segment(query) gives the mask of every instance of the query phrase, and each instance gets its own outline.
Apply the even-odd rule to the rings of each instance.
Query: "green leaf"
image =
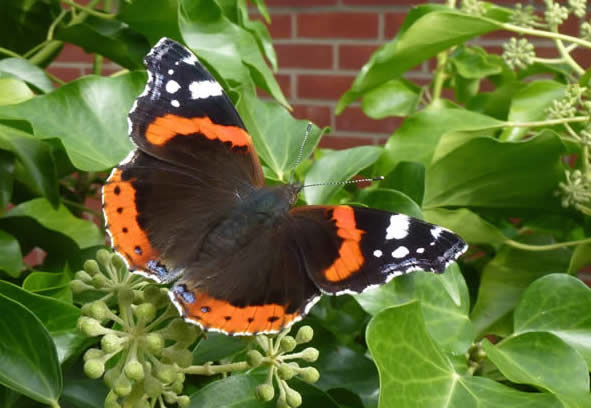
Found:
[[[143,34],[147,37],[151,44],[154,44],[163,37],[168,37],[181,42],[181,36],[178,24],[178,14],[179,4],[178,0],[163,0],[156,2],[152,0],[135,0],[132,2],[125,1],[120,3],[121,10],[118,15],[118,19],[124,22],[137,31]]]
[[[378,158],[382,152],[382,148],[374,146],[361,146],[345,150],[335,151],[328,153],[314,163],[305,178],[305,185],[312,184],[346,181],[374,163]],[[332,185],[309,187],[304,190],[306,202],[309,204],[318,204],[325,203],[338,191],[343,188],[343,185]]]
[[[379,183],[380,188],[385,188],[397,190],[403,193],[412,199],[416,203],[420,205],[422,204],[424,195],[425,173],[425,167],[423,164],[409,161],[400,161],[397,165],[389,174],[385,176],[384,180]]]
[[[7,105],[18,104],[34,97],[34,94],[24,81],[10,77],[0,77],[0,106]]]
[[[571,276],[564,274],[553,274],[539,279],[529,286],[523,295],[514,315],[514,323],[515,333],[522,333],[530,331],[548,331],[559,337],[581,354],[591,370],[591,315],[586,311],[591,310],[591,290],[581,281]]]
[[[11,235],[4,231],[0,230],[0,270],[5,271],[10,277],[17,278],[21,274],[22,268],[22,255],[19,243],[14,236]]]
[[[491,75],[500,74],[502,71],[503,61],[498,55],[490,55],[483,49],[479,47],[473,46],[468,47],[460,46],[450,56],[450,62],[461,77],[469,79],[481,79]]]
[[[2,362],[2,370],[0,370],[0,383],[37,401],[57,407],[57,402],[62,390],[62,375],[55,347],[49,334],[35,315],[19,303],[5,296],[0,293],[0,309],[5,316],[10,316],[10,319],[0,319],[0,358]]]
[[[77,321],[80,315],[80,310],[73,305],[50,298],[31,293],[15,285],[5,281],[0,280],[0,294],[17,302],[25,307],[34,314],[50,333],[54,334],[74,329],[76,328]]]
[[[380,188],[371,190],[366,189],[360,191],[357,201],[361,202],[369,207],[374,208],[381,209],[386,211],[402,213],[417,218],[422,219],[423,215],[419,206],[411,199],[403,193],[395,190],[385,189]]]
[[[191,400],[190,408],[253,408],[272,407],[271,403],[262,402],[256,399],[255,394],[255,390],[256,386],[264,381],[254,376],[248,375],[233,375],[223,379],[214,381],[208,384],[190,396]]]
[[[431,338],[427,332],[418,302],[412,303],[386,309],[374,317],[367,328],[367,340],[369,348],[380,373],[380,407],[417,408],[479,407],[484,408],[511,407],[560,407],[552,395],[521,392],[483,377],[463,376],[456,372],[452,363]]]
[[[434,208],[424,210],[426,220],[431,223],[443,226],[455,232],[468,242],[476,244],[482,244],[499,245],[505,242],[507,239],[503,233],[492,224],[485,220],[475,213],[465,208],[450,210],[442,208]]]
[[[480,336],[491,333],[488,329],[496,322],[515,308],[524,291],[538,278],[551,273],[562,273],[567,270],[571,254],[565,249],[549,251],[536,252],[520,250],[505,246],[499,250],[496,256],[483,269],[477,300],[472,312],[471,318]],[[533,243],[537,244],[548,243],[548,239],[543,239],[534,236],[528,243]],[[555,293],[554,289],[547,293]]]
[[[558,183],[563,177],[561,158],[564,148],[558,136],[547,130],[537,136],[522,142],[512,143],[503,143],[491,138],[479,138],[471,140],[439,160],[427,169],[424,208],[448,206],[503,208],[532,208],[556,209],[558,205],[554,192]],[[465,171],[468,165],[471,171]]]
[[[44,93],[50,92],[54,90],[53,84],[52,83],[43,70],[26,59],[22,58],[6,58],[0,61],[0,77],[5,76],[10,76],[21,79]]]
[[[398,78],[404,73],[422,62],[455,45],[461,44],[474,37],[498,29],[498,24],[493,20],[486,20],[480,17],[469,15],[447,8],[435,8],[427,6],[418,6],[408,14],[400,33],[391,41],[375,52],[356,78],[351,88],[339,101],[336,108],[337,114],[341,113],[345,107],[370,90],[389,80]],[[510,15],[506,13],[505,19]]]
[[[14,179],[15,165],[15,156],[10,152],[0,150],[0,214],[2,214],[5,210],[12,197]]]
[[[57,31],[56,38],[79,46],[89,53],[96,53],[108,58],[113,61],[122,66],[129,69],[139,69],[143,68],[143,58],[149,51],[150,47],[145,37],[133,30],[126,24],[116,20],[110,20],[93,16],[87,16],[82,23],[67,26],[62,29]]]
[[[79,376],[70,378],[66,376],[64,383],[64,387],[61,401],[68,402],[66,406],[74,408],[103,408],[105,404],[105,399],[109,390],[102,379],[93,380]]]
[[[193,364],[195,365],[204,364],[208,362],[217,361],[223,358],[227,358],[245,349],[248,343],[244,338],[229,336],[217,333],[212,333],[207,335],[207,337],[200,340],[193,350]]]
[[[239,22],[244,28],[252,33],[256,40],[260,50],[271,65],[273,70],[277,72],[277,58],[267,26],[263,22],[256,20],[251,20],[249,17],[249,10],[246,0],[239,0],[238,4]],[[266,7],[261,1],[257,5],[258,10],[264,15],[267,13]],[[266,14],[266,18],[270,22],[268,14]]]
[[[419,88],[406,81],[398,80],[390,80],[364,94],[361,106],[364,113],[371,118],[376,119],[380,119],[391,116],[407,116],[411,114],[415,111],[419,101]]]
[[[12,209],[0,219],[20,217],[30,217],[49,230],[55,231],[68,237],[74,241],[78,246],[81,249],[102,245],[104,244],[104,237],[94,223],[73,216],[66,207],[62,205],[55,210],[46,199],[39,198],[20,204]]]
[[[296,120],[289,114],[285,108],[274,102],[265,102],[249,94],[244,94],[236,106],[251,135],[258,154],[267,166],[272,169],[279,181],[287,181],[286,177],[295,166],[304,138],[308,122],[304,120]],[[313,126],[302,152],[302,157],[306,158],[313,152],[322,135],[327,130]]]
[[[60,198],[59,193],[59,188],[56,167],[50,146],[46,143],[37,139],[29,134],[18,129],[0,124],[0,149],[8,150],[14,153],[17,158],[16,177],[19,179],[33,191],[44,196],[53,206],[58,207]]]
[[[529,332],[507,338],[494,346],[485,339],[482,343],[483,349],[487,354],[487,358],[495,365],[508,380],[520,384],[529,384],[549,391],[556,394],[578,395],[583,398],[589,391],[589,375],[587,367],[581,355],[573,349],[558,337],[550,333],[542,332]]]
[[[547,119],[548,114],[546,110],[551,104],[553,100],[560,99],[564,94],[566,89],[565,85],[554,81],[546,80],[537,80],[523,88],[514,96],[511,105],[508,120],[516,122],[529,122]],[[529,130],[527,127],[509,127],[504,130],[500,136],[500,140],[505,140],[514,141],[522,139]]]
[[[22,284],[23,289],[33,293],[54,298],[55,299],[64,301],[68,303],[72,303],[72,293],[70,287],[70,279],[66,273],[59,273],[34,271],[26,277]]]
[[[445,133],[455,131],[474,131],[499,127],[504,123],[488,116],[461,109],[440,109],[430,108],[407,117],[398,129],[388,140],[385,146],[385,152],[378,163],[377,174],[387,174],[399,163],[403,161],[411,161],[420,163],[427,167],[431,162],[438,145],[440,139]]]
[[[256,84],[276,99],[281,104],[288,107],[288,103],[271,71],[265,61],[258,48],[256,40],[250,32],[233,23],[223,15],[221,10],[214,0],[180,0],[179,25],[183,38],[187,44],[199,57],[203,59],[219,73],[224,80],[233,81],[240,84],[250,82],[252,78]]]
[[[583,244],[576,246],[573,252],[568,270],[568,273],[572,275],[576,275],[582,268],[591,264],[591,244]]]
[[[122,160],[132,149],[132,145],[127,136],[127,115],[135,99],[145,85],[146,77],[144,73],[135,72],[111,78],[91,76],[72,81],[49,94],[37,97],[20,104],[0,107],[0,117],[27,120],[31,123],[36,137],[42,139],[57,138],[62,142],[71,161],[78,169],[86,171],[100,171],[112,167]]]

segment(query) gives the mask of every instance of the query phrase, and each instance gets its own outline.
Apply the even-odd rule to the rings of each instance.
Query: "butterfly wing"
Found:
[[[332,294],[359,293],[372,286],[384,283],[397,276],[416,270],[422,270],[443,273],[447,266],[454,261],[467,250],[467,245],[460,237],[446,229],[403,214],[392,213],[376,209],[342,206],[305,206],[292,209],[291,214],[294,219],[294,236],[306,262],[306,268],[310,277],[323,293]]]
[[[137,148],[113,170],[103,189],[103,208],[113,247],[127,260],[130,268],[142,271],[155,280],[166,280],[194,257],[208,228],[243,196],[264,184],[263,174],[251,139],[231,102],[221,87],[190,51],[174,41],[163,38],[145,58],[149,78],[145,90],[137,99],[129,115],[130,136]]]

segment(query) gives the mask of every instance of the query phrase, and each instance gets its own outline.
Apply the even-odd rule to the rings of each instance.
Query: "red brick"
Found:
[[[586,48],[577,48],[570,54],[581,67],[586,70],[587,69],[591,66],[591,50],[590,50]]]
[[[318,38],[376,38],[378,34],[378,13],[367,13],[359,12],[355,13],[341,12],[330,12],[328,13],[301,13],[297,15],[297,34],[299,37]]]
[[[292,105],[294,109],[292,113],[295,118],[308,120],[320,127],[329,126],[331,125],[331,118],[332,114],[330,106],[313,106],[307,105],[295,104]]]
[[[399,127],[402,120],[394,117],[377,120],[367,117],[359,107],[349,107],[340,115],[336,117],[336,122],[335,131],[357,131],[379,133],[392,133]]]
[[[70,43],[65,43],[65,44],[56,60],[56,61],[61,62],[83,62],[92,63],[93,59],[92,55],[85,52],[82,48],[77,46]]]
[[[50,66],[47,70],[58,78],[66,82],[68,82],[78,78],[83,75],[83,68],[74,68],[56,67]]]
[[[268,7],[304,7],[325,6],[336,5],[339,0],[266,0],[265,3]]]
[[[384,35],[387,40],[394,38],[401,26],[407,14],[400,12],[396,13],[385,13],[385,20]]]
[[[23,258],[24,263],[30,268],[37,266],[42,264],[46,257],[47,253],[42,249],[38,247],[34,247],[28,254],[26,254]]]
[[[292,34],[292,16],[289,14],[271,14],[271,23],[267,24],[264,18],[260,14],[256,13],[251,13],[250,18],[256,20],[258,20],[266,24],[270,34],[273,39],[280,39],[291,38]]]
[[[278,63],[281,68],[299,68],[322,69],[333,69],[333,53],[331,45],[297,44],[276,44],[275,48],[278,58]]]
[[[297,75],[297,94],[298,98],[324,99],[337,100],[345,91],[349,89],[353,82],[354,76],[350,75]]]
[[[338,46],[338,53],[339,69],[346,69],[359,70],[364,65],[379,46],[377,45],[363,45],[343,44]]]
[[[286,98],[288,99],[292,97],[291,79],[289,74],[278,74],[275,76],[278,83]],[[266,97],[271,97],[264,90],[258,89],[259,96]]]
[[[322,138],[319,144],[320,148],[341,149],[345,149],[365,145],[372,145],[374,141],[370,138],[354,137],[347,136],[329,135]]]
[[[351,5],[355,6],[357,5],[361,6],[372,5],[387,6],[410,5],[417,5],[421,1],[413,0],[342,0],[343,5]]]

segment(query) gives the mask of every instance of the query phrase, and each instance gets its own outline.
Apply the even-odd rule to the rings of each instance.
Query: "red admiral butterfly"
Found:
[[[113,170],[103,189],[104,212],[112,245],[134,271],[159,282],[175,282],[169,295],[185,319],[206,329],[237,335],[277,332],[302,318],[322,294],[358,293],[410,271],[425,270],[441,273],[468,248],[465,242],[448,230],[402,214],[345,205],[292,207],[301,189],[300,185],[265,186],[262,169],[251,139],[241,119],[223,89],[188,49],[164,37],[145,58],[149,78],[145,90],[137,99],[129,115],[130,136],[137,148]]]

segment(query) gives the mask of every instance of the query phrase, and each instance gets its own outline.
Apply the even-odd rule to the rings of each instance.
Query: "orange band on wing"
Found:
[[[137,221],[137,210],[135,198],[136,192],[131,181],[123,181],[121,177],[122,170],[118,169],[114,169],[103,188],[104,200],[104,210],[106,217],[107,226],[111,236],[112,244],[116,251],[126,258],[131,267],[146,269],[146,265],[149,260],[156,259],[158,255],[156,250],[151,245],[145,232],[141,228]]]
[[[245,130],[236,126],[226,126],[213,123],[209,118],[205,117],[187,118],[172,114],[168,114],[164,116],[156,118],[148,127],[146,133],[146,137],[149,142],[154,145],[161,146],[177,135],[187,135],[199,133],[211,140],[218,140],[222,142],[230,142],[232,146],[241,147],[247,147],[247,151],[252,144],[252,140]]]
[[[339,249],[339,257],[335,260],[331,266],[324,270],[324,277],[331,282],[336,282],[344,280],[348,278],[362,267],[364,261],[364,257],[361,251],[360,242],[364,231],[357,229],[353,207],[345,206],[334,207],[332,219],[336,221],[337,235],[343,239],[342,243]]]
[[[288,325],[301,315],[297,313],[286,314],[286,306],[274,304],[240,307],[234,306],[228,302],[214,298],[204,293],[193,291],[194,301],[189,304],[180,293],[175,293],[175,299],[182,308],[187,319],[192,322],[197,324],[206,330],[211,329],[221,330],[229,334],[254,334],[262,332],[277,332]]]

